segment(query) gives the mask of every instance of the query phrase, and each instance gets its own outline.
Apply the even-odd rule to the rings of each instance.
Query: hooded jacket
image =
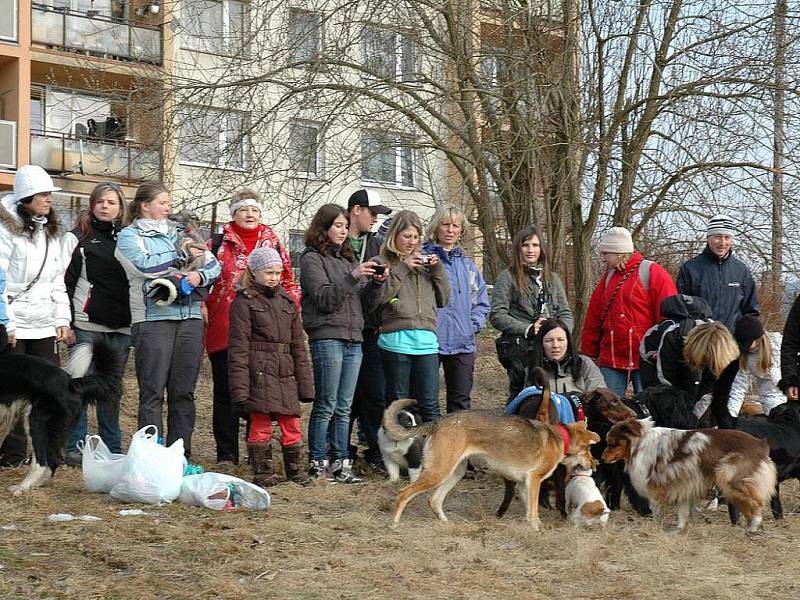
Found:
[[[223,228],[221,244],[216,252],[216,256],[221,266],[221,273],[205,303],[208,311],[208,324],[205,341],[208,355],[228,349],[229,322],[229,313],[231,304],[236,296],[239,282],[247,267],[247,252],[244,243],[234,229],[231,223],[227,223]],[[256,247],[270,247],[279,251],[283,264],[283,271],[281,277],[281,285],[299,307],[301,294],[300,287],[294,278],[289,255],[284,246],[279,243],[278,237],[269,226],[260,223],[258,227],[260,234]],[[213,241],[209,240],[209,249]]]
[[[540,318],[559,318],[571,329],[574,323],[574,317],[562,282],[557,274],[551,272],[548,279],[542,286],[536,269],[528,269],[528,290],[518,290],[510,269],[505,269],[496,277],[491,303],[489,319],[493,326],[504,335],[525,336],[528,327]]]
[[[23,221],[16,212],[16,201],[14,195],[7,195],[0,202],[0,269],[6,273],[6,289],[5,296],[9,322],[7,326],[8,333],[15,332],[18,339],[40,339],[55,336],[57,327],[70,327],[70,307],[64,280],[64,271],[66,267],[63,263],[60,248],[60,236],[50,238],[43,227],[37,224],[32,237],[23,229]],[[41,267],[41,273],[37,281],[29,290],[24,291],[30,282],[34,280]]]
[[[475,335],[484,327],[490,306],[485,282],[474,262],[468,257],[459,245],[448,252],[441,246],[427,241],[423,246],[423,253],[436,254],[447,272],[450,289],[450,295],[448,303],[438,310],[437,323],[437,333],[440,354],[449,355],[464,353],[472,353],[476,352]]]
[[[751,272],[744,263],[733,257],[732,252],[721,258],[714,254],[707,244],[702,253],[682,265],[677,276],[677,288],[680,293],[704,298],[712,308],[712,319],[722,322],[731,332],[742,315],[760,315],[760,310],[754,281]]]
[[[306,350],[302,322],[299,311],[291,296],[281,287],[273,289],[255,285],[239,294],[230,306],[230,333],[228,361],[231,401],[239,413],[253,412],[300,416],[301,412],[299,399],[310,400],[314,398],[311,369]]]
[[[128,281],[124,268],[114,256],[118,231],[113,223],[100,221],[92,217],[90,231],[83,239],[79,239],[80,232],[76,229],[64,235],[61,245],[64,264],[68,265],[65,276],[66,288],[72,304],[73,323],[79,328],[103,331],[112,331],[129,328],[131,322]]]
[[[614,270],[610,279],[604,273],[590,299],[581,340],[581,352],[595,360],[598,366],[623,370],[639,370],[639,345],[647,330],[661,319],[660,305],[663,300],[676,294],[675,284],[666,270],[655,262],[650,265],[649,289],[645,289],[639,275],[639,265],[643,259],[642,253],[634,252],[626,263],[624,271]]]
[[[580,366],[580,374],[576,380],[573,376],[570,366],[570,359],[558,362],[544,358],[541,365],[547,374],[550,390],[562,394],[577,393],[582,394],[606,387],[606,383],[600,370],[590,358],[579,354]]]
[[[147,219],[137,219],[129,226],[124,228],[118,236],[115,256],[125,270],[129,282],[130,304],[132,324],[147,321],[201,319],[201,301],[193,295],[165,306],[158,305],[155,300],[147,296],[152,280],[167,275],[176,263],[178,256],[176,245],[179,235],[177,224],[171,221],[155,221]],[[197,271],[201,280],[199,288],[209,286],[220,275],[220,265],[208,249],[205,254],[205,265]]]

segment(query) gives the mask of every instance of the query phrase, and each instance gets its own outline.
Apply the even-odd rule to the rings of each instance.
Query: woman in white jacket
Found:
[[[739,320],[735,328],[734,336],[741,350],[738,371],[732,385],[728,403],[729,412],[733,417],[737,417],[746,396],[754,380],[756,395],[764,413],[768,415],[774,407],[787,401],[786,397],[780,390],[777,385],[781,377],[780,360],[780,350],[783,336],[778,332],[765,332],[758,317],[746,315]]]
[[[9,322],[7,326],[9,341],[14,351],[37,356],[58,364],[57,342],[70,339],[70,309],[64,281],[64,267],[60,251],[60,230],[55,212],[52,207],[52,192],[58,191],[49,175],[40,166],[28,165],[20,168],[16,174],[13,193],[4,197],[0,203],[0,267],[6,274],[6,297]],[[27,442],[23,427],[19,423],[0,450],[0,466],[17,464],[25,458]]]

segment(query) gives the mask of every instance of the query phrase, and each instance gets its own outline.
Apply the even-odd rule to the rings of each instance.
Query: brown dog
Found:
[[[393,522],[398,523],[407,503],[418,494],[434,489],[428,503],[436,515],[443,521],[448,521],[441,507],[447,495],[463,476],[469,456],[482,456],[490,468],[509,480],[523,482],[527,507],[527,518],[534,530],[539,530],[538,503],[539,490],[542,480],[548,477],[562,461],[591,467],[590,445],[599,441],[599,436],[587,430],[582,423],[554,426],[509,415],[499,415],[489,411],[467,410],[450,414],[438,420],[411,430],[392,431],[392,437],[428,435],[422,472],[416,482],[400,490]],[[403,408],[414,404],[414,400],[400,400]]]
[[[653,421],[631,419],[614,425],[607,435],[608,446],[601,457],[606,462],[625,461],[626,469],[637,492],[649,499],[654,515],[658,516],[666,505],[676,504],[678,509],[678,530],[685,529],[696,504],[715,486],[725,498],[746,517],[750,533],[756,531],[762,520],[761,511],[774,492],[777,475],[775,467],[769,457],[768,443],[741,431],[716,429],[680,430],[653,426]]]

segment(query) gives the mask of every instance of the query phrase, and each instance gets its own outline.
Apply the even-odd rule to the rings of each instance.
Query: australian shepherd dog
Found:
[[[741,431],[712,429],[680,430],[654,426],[651,420],[630,419],[617,424],[607,434],[607,447],[602,456],[605,462],[625,461],[625,467],[637,492],[649,500],[654,516],[663,515],[664,506],[672,504],[677,505],[679,531],[685,529],[697,503],[705,498],[714,485],[724,497],[744,515],[750,532],[756,532],[762,520],[762,509],[769,501],[774,491],[777,477],[775,466],[769,457],[768,443]]]
[[[15,495],[42,485],[50,479],[61,461],[69,436],[77,424],[81,412],[86,403],[105,402],[118,402],[121,394],[122,361],[118,353],[110,346],[103,344],[82,344],[74,349],[66,370],[40,357],[7,351],[0,353],[0,445],[20,418],[24,418],[27,432],[32,442],[33,455],[27,475],[21,483],[10,488]],[[95,374],[86,375],[94,358]]]

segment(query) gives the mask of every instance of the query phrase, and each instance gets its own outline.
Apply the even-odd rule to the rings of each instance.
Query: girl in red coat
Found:
[[[228,350],[229,312],[231,304],[236,296],[240,280],[246,269],[247,257],[257,247],[270,247],[278,250],[282,260],[280,284],[299,307],[300,289],[293,276],[289,255],[285,247],[279,243],[278,237],[269,226],[261,223],[262,207],[258,194],[249,188],[234,192],[230,206],[231,221],[224,226],[223,232],[212,237],[209,246],[215,254],[222,268],[220,277],[215,283],[206,303],[208,322],[206,333],[206,348],[212,368],[213,384],[213,434],[216,442],[217,462],[239,463],[239,418],[231,412],[228,378]]]
[[[639,374],[639,345],[646,331],[660,320],[660,305],[662,300],[677,293],[676,286],[667,271],[659,265],[643,258],[642,254],[634,250],[630,232],[622,227],[613,227],[603,237],[598,249],[608,269],[601,279],[591,297],[581,339],[581,352],[594,360],[599,366],[608,387],[620,396],[624,396],[629,383],[633,385],[634,392],[638,393],[641,389]]]
[[[280,429],[286,479],[301,482],[305,480],[300,466],[301,456],[300,400],[312,402],[314,395],[311,371],[305,347],[305,339],[300,313],[294,301],[281,286],[282,261],[277,251],[267,246],[255,249],[248,259],[248,270],[243,279],[243,290],[230,306],[230,335],[228,353],[228,364],[232,407],[235,414],[249,415],[248,451],[256,485],[265,487],[284,480],[274,469],[271,450],[272,420],[277,421]]]

